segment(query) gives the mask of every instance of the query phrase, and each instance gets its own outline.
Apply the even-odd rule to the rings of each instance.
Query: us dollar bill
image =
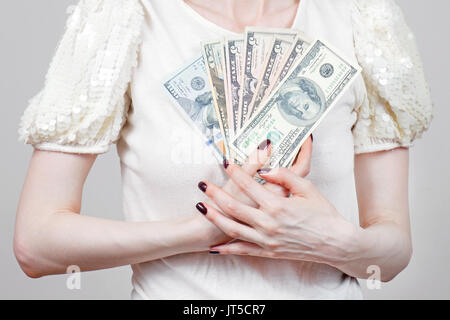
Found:
[[[163,86],[184,119],[193,125],[202,136],[207,146],[211,147],[216,158],[222,161],[225,151],[225,146],[223,137],[214,107],[212,90],[209,82],[203,55],[188,64],[172,75],[167,80],[163,82]]]
[[[243,64],[243,50],[244,38],[243,37],[229,38],[225,38],[225,63],[227,71],[227,77],[226,81],[228,96],[228,113],[230,130],[233,136],[239,128],[239,117],[240,95]]]
[[[261,74],[265,59],[269,51],[272,40],[276,37],[282,39],[293,40],[299,32],[291,29],[272,29],[252,27],[246,28],[244,44],[244,62],[242,80],[241,82],[242,86],[240,95],[241,97],[239,112],[239,127],[243,126],[247,118],[248,109],[255,93],[258,82],[259,75]]]
[[[291,69],[291,68],[302,56],[309,47],[312,42],[306,36],[300,33],[294,40],[292,45],[288,52],[285,56],[280,68],[275,72],[274,79],[270,84],[268,90],[266,90],[266,97],[282,82]]]
[[[209,80],[212,90],[213,100],[220,127],[224,138],[225,148],[225,153],[229,153],[228,144],[230,139],[230,135],[228,121],[228,116],[226,96],[225,85],[225,72],[224,49],[223,40],[213,40],[215,41],[205,42],[201,43],[202,49],[202,53],[206,64],[206,68]]]
[[[285,78],[238,134],[232,142],[231,146],[241,159],[246,159],[257,147],[260,142],[266,139],[270,139],[272,143],[272,150],[271,155],[265,166],[266,168],[286,167],[291,164],[302,144],[333,107],[339,99],[351,85],[361,71],[360,67],[347,61],[335,50],[320,40],[316,40],[302,58],[295,64]]]
[[[270,86],[272,80],[274,80],[274,76],[280,67],[283,58],[285,54],[292,44],[292,41],[288,40],[284,40],[279,38],[274,38],[270,49],[265,61],[255,92],[253,99],[248,109],[248,117],[250,118],[258,107],[264,98],[267,91]]]

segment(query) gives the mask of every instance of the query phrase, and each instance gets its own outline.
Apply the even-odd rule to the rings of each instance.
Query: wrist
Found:
[[[331,258],[324,262],[337,268],[338,268],[363,258],[367,251],[372,241],[363,228],[348,221],[341,217],[339,222],[333,224],[334,228],[335,228],[333,233],[336,245],[334,247],[335,251]]]
[[[176,230],[180,235],[177,255],[178,254],[194,252],[200,252],[205,251],[209,249],[209,245],[208,238],[209,240],[208,228],[205,227],[205,222],[207,223],[209,222],[200,215],[196,215],[180,220],[176,222]]]

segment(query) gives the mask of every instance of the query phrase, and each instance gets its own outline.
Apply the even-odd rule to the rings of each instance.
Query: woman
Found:
[[[134,272],[132,298],[137,299],[231,298],[240,299],[359,299],[362,293],[355,278],[367,278],[374,267],[379,268],[382,282],[391,280],[409,263],[411,252],[408,201],[408,147],[429,125],[431,118],[431,102],[414,39],[394,1],[346,0],[268,0],[264,1],[212,0],[167,1],[135,0],[110,1],[83,0],[74,10],[47,76],[45,88],[31,102],[23,117],[20,129],[21,139],[35,147],[19,205],[14,243],[16,256],[24,272],[31,277],[62,273],[72,264],[86,271],[131,264]],[[199,42],[243,32],[246,25],[300,29],[310,36],[324,38],[363,67],[363,74],[314,132],[314,143],[307,141],[291,170],[258,171],[267,182],[263,187],[251,179],[270,152],[270,142],[264,142],[242,169],[225,161],[223,170],[175,109],[160,88],[165,77],[199,53]],[[98,154],[105,152],[116,139],[122,168],[124,212],[127,222],[112,221],[80,215],[83,184]]]

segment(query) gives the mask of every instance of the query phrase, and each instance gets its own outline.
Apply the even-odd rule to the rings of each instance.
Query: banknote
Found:
[[[185,119],[191,123],[202,135],[206,144],[211,147],[216,157],[221,161],[225,152],[224,140],[216,114],[213,99],[212,89],[209,83],[203,55],[190,63],[171,76],[163,84],[165,90],[171,97],[175,105],[179,110]]]
[[[306,36],[301,33],[300,32],[296,38],[295,38],[291,47],[288,52],[285,56],[280,68],[275,72],[274,79],[270,84],[268,90],[266,90],[266,98],[273,90],[273,89],[277,87],[286,76],[291,69],[292,66],[300,59],[311,43],[311,41]]]
[[[261,100],[265,100],[271,93],[284,79],[291,69],[291,68],[302,56],[308,48],[312,42],[307,36],[300,32],[294,40],[289,52],[285,54],[284,59],[281,64],[282,66],[275,72],[274,79],[270,84],[268,89],[266,90],[265,97]],[[292,166],[293,162],[294,162],[297,155],[298,151],[292,154],[291,158],[288,162],[287,168],[288,167]]]
[[[239,114],[240,96],[243,62],[243,52],[242,52],[244,40],[243,36],[230,38],[225,38],[225,63],[227,72],[226,85],[228,93],[228,108],[229,126],[233,136],[239,128]]]
[[[208,77],[212,90],[213,101],[221,131],[224,139],[225,147],[225,153],[228,153],[228,141],[230,140],[228,120],[228,116],[226,96],[225,85],[225,72],[224,49],[224,45],[222,40],[216,40],[202,43],[202,52],[206,66]]]
[[[270,139],[272,143],[272,150],[271,155],[265,166],[269,168],[286,167],[291,163],[303,143],[350,86],[361,71],[360,67],[349,62],[340,54],[321,40],[317,40],[310,47],[300,60],[295,64],[284,79],[241,130],[232,141],[231,148],[238,154],[240,159],[246,159],[257,147],[260,142],[266,139]]]
[[[250,118],[263,100],[272,80],[274,80],[274,76],[280,67],[284,56],[292,44],[292,40],[285,40],[277,37],[273,39],[271,47],[264,63],[264,66],[260,75],[253,99],[248,108],[248,117]]]
[[[241,84],[239,116],[239,127],[241,128],[244,124],[247,118],[248,109],[253,97],[258,83],[258,79],[264,65],[265,59],[269,52],[271,43],[275,37],[287,40],[293,40],[299,32],[291,29],[274,29],[251,27],[246,29],[244,43],[244,64]]]

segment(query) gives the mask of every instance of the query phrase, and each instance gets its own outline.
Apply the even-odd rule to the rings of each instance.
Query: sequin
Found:
[[[356,153],[371,152],[399,146],[409,146],[429,127],[432,117],[432,105],[430,93],[424,74],[420,56],[414,41],[414,36],[405,22],[403,14],[397,4],[392,0],[353,0],[352,20],[354,28],[355,52],[359,62],[363,69],[363,76],[367,91],[367,100],[358,110],[358,119],[353,130]]]
[[[130,101],[126,94],[133,68],[137,66],[144,14],[140,0],[120,0],[114,1],[90,0],[82,1],[71,9],[72,13],[66,24],[66,31],[48,72],[46,85],[42,91],[31,100],[21,120],[19,131],[20,139],[41,148],[51,144],[52,150],[71,151],[79,153],[104,153],[110,144],[117,140],[125,120]],[[418,51],[413,40],[414,36],[408,27],[401,11],[393,0],[351,0],[355,53],[362,68],[368,98],[357,110],[358,119],[353,130],[356,153],[366,152],[397,146],[408,146],[429,127],[432,117],[432,103]],[[55,80],[64,79],[63,83]]]
[[[66,10],[66,13],[70,15],[74,13],[76,9],[76,6],[74,5],[70,5],[72,6],[68,6]]]
[[[67,20],[65,33],[47,74],[47,81],[43,90],[31,100],[21,119],[19,134],[21,140],[34,145],[38,148],[44,149],[51,144],[51,150],[57,150],[81,153],[101,153],[107,151],[109,145],[117,140],[126,118],[126,111],[130,102],[126,93],[133,69],[137,64],[137,57],[141,41],[141,33],[144,16],[143,7],[139,0],[120,0],[116,1],[91,0],[80,1],[78,5],[69,7],[67,11],[71,15]],[[63,83],[58,79],[64,79]]]
[[[383,121],[388,122],[392,119],[391,118],[389,115],[385,114],[383,114],[382,117]]]

